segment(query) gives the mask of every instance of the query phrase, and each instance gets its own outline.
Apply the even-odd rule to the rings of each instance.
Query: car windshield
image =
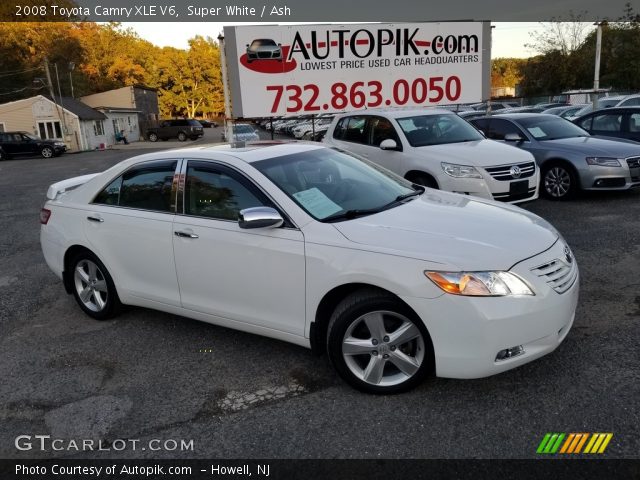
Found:
[[[235,134],[236,133],[254,133],[254,129],[249,125],[244,124],[240,124],[238,125],[234,125],[233,129]]]
[[[418,147],[432,145],[455,143],[482,140],[483,138],[475,128],[461,118],[454,114],[436,114],[432,115],[422,115],[396,119],[411,146]]]
[[[400,177],[369,162],[361,160],[338,150],[325,148],[254,162],[254,166],[303,209],[318,220],[326,222],[344,220],[375,213],[393,207],[418,195],[423,191],[422,187],[414,189],[410,183]]]
[[[590,134],[576,125],[562,118],[554,116],[542,116],[531,117],[517,120],[519,124],[528,131],[531,136],[540,141],[545,140],[552,140],[576,137],[586,137]]]
[[[277,46],[275,42],[276,41],[274,41],[270,39],[257,39],[257,40],[252,41],[251,48],[266,47]]]

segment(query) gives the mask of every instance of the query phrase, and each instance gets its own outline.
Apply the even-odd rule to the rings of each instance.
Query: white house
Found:
[[[0,131],[25,131],[36,135],[44,139],[60,140],[65,142],[69,151],[82,151],[108,147],[105,125],[106,116],[102,113],[73,98],[66,97],[58,98],[57,103],[42,95],[33,97],[11,102],[0,105]]]

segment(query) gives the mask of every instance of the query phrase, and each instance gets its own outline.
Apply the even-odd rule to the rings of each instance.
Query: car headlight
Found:
[[[501,271],[471,272],[453,272],[425,271],[424,274],[428,278],[446,293],[457,295],[470,296],[501,296],[524,295],[535,295],[531,288],[520,278],[513,273]]]
[[[453,164],[442,162],[441,165],[444,172],[448,175],[452,177],[459,178],[482,178],[482,177],[478,170],[471,166]]]
[[[619,167],[622,165],[618,159],[610,157],[586,157],[586,161],[588,165],[597,166],[615,167]]]

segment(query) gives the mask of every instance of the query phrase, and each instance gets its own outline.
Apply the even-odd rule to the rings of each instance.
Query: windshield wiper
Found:
[[[379,207],[368,209],[354,209],[336,213],[321,220],[323,222],[329,222],[346,219],[351,219],[381,212],[409,198],[421,195],[425,190],[424,186],[415,185],[416,190],[402,195],[398,196],[392,201]]]

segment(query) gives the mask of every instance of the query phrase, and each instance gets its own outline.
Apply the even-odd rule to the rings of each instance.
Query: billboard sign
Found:
[[[490,87],[490,22],[444,22],[439,23],[261,26],[245,26],[225,27],[225,42],[234,117],[289,116],[349,111],[371,108],[431,106],[446,104],[478,102],[488,98]]]

